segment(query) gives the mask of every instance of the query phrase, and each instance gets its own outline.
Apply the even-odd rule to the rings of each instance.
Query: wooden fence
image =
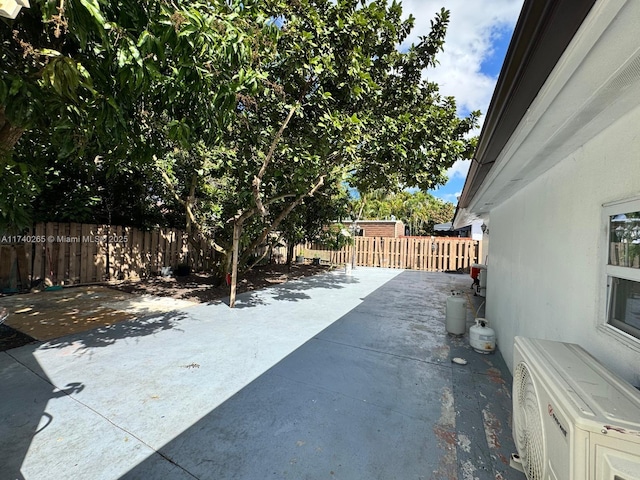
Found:
[[[32,283],[48,278],[55,284],[83,284],[113,280],[137,279],[161,272],[162,267],[174,267],[182,263],[188,263],[192,270],[208,270],[214,267],[214,251],[203,243],[196,247],[189,245],[185,233],[175,229],[158,229],[146,231],[131,227],[69,223],[39,223],[31,231],[19,236],[0,234],[0,291],[22,291],[30,288]]]
[[[214,251],[203,243],[197,247],[189,246],[185,233],[175,229],[160,229],[145,231],[131,227],[69,223],[41,223],[21,236],[0,234],[0,292],[25,291],[40,280],[49,279],[54,284],[84,284],[114,280],[137,279],[160,273],[163,267],[174,267],[187,262],[193,271],[210,270],[215,267]],[[350,263],[354,258],[356,266],[365,266],[434,271],[448,271],[468,268],[480,258],[479,242],[466,238],[436,237],[407,237],[395,238],[373,237],[356,237],[355,244],[334,252],[315,244],[297,245],[293,253],[310,259],[316,257],[334,264]],[[284,260],[285,249],[281,248],[274,257]]]
[[[640,244],[636,244],[628,242],[610,242],[610,254],[609,263],[610,265],[634,268],[640,268]]]
[[[351,263],[353,257],[357,266],[379,267],[433,271],[450,271],[469,268],[472,263],[477,263],[480,257],[479,242],[468,238],[446,237],[406,237],[394,238],[372,237],[356,237],[353,246],[349,246],[337,251],[328,250],[319,245],[310,243],[296,246],[295,255],[301,255],[307,258],[319,258],[324,261],[338,264]]]

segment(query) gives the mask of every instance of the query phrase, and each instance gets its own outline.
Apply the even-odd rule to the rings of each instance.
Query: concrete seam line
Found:
[[[164,454],[154,448],[139,437],[123,427],[115,423],[97,410],[81,401],[53,383],[52,383],[48,377],[44,377],[36,372],[7,351],[6,353],[17,363],[21,365],[38,377],[74,401],[83,406],[103,419],[116,428],[126,433],[137,440],[144,445],[170,463],[176,466],[195,479],[199,479],[197,477],[182,466],[171,459]]]

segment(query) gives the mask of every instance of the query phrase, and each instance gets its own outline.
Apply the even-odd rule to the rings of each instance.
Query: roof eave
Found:
[[[596,0],[525,0],[522,10],[517,23],[487,112],[474,157],[459,200],[454,224],[459,223],[458,212],[467,211],[472,201],[497,158],[520,122],[594,4]]]

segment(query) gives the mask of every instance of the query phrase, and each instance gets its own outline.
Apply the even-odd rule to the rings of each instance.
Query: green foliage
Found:
[[[25,214],[29,209],[34,197],[38,195],[39,190],[37,184],[34,183],[26,165],[18,163],[9,160],[0,164],[0,183],[3,187],[0,197],[0,231],[11,232],[15,232],[20,231],[22,226],[29,224],[29,218]]]
[[[335,183],[324,188],[321,193],[308,197],[287,216],[280,225],[279,229],[287,243],[294,245],[308,241],[322,241],[326,235],[327,226],[332,225],[335,221],[345,217],[348,211],[348,194],[343,186]]]
[[[425,235],[433,235],[433,225],[452,221],[455,211],[455,207],[452,203],[443,201],[427,193],[420,191],[413,192],[405,191],[389,194],[382,191],[377,191],[363,198],[352,201],[352,211],[359,212],[362,206],[362,219],[377,219],[384,220],[392,217],[402,221],[409,229],[409,234],[418,236]]]
[[[433,18],[431,31],[407,50],[398,49],[413,28],[413,17],[403,20],[400,3],[387,1],[265,0],[160,1],[36,0],[14,21],[5,21],[0,28],[0,131],[9,125],[14,135],[0,138],[0,175],[20,182],[0,182],[1,214],[6,223],[23,226],[36,219],[119,222],[150,226],[159,223],[175,225],[215,242],[230,254],[235,226],[243,258],[278,229],[291,238],[308,239],[322,231],[322,224],[340,218],[344,202],[337,186],[349,183],[365,193],[378,188],[396,192],[408,187],[431,188],[445,181],[445,172],[457,159],[469,157],[476,143],[465,137],[477,122],[477,111],[463,119],[456,116],[455,100],[440,95],[436,84],[424,80],[426,69],[434,67],[443,45],[450,14],[444,9]],[[412,223],[416,231],[433,219]]]
[[[7,143],[0,134],[0,162],[6,161],[7,152],[32,171],[57,171],[56,162],[71,161],[79,167],[76,172],[81,182],[84,173],[91,172],[95,157],[101,157],[110,182],[93,182],[91,197],[100,199],[97,203],[85,203],[81,189],[68,190],[63,194],[77,197],[68,201],[91,207],[112,203],[102,192],[113,192],[114,171],[131,171],[142,190],[155,188],[158,182],[148,174],[150,166],[178,146],[185,148],[196,142],[215,143],[233,115],[237,93],[255,86],[257,77],[250,67],[253,42],[263,42],[261,36],[269,37],[273,29],[256,23],[261,15],[249,2],[231,1],[190,2],[132,1],[98,2],[94,0],[62,2],[36,1],[13,22],[6,21],[0,30],[0,40],[3,46],[0,61],[0,130],[4,124],[26,132]],[[25,223],[34,213],[28,204],[20,203],[13,208],[23,210],[12,217]],[[44,190],[54,188],[57,179],[45,173],[38,176]],[[30,158],[29,149],[34,142],[44,158]],[[71,207],[67,214],[85,218],[80,210]],[[12,147],[18,137],[17,149]]]
[[[342,223],[334,223],[329,225],[320,237],[320,242],[328,248],[328,249],[336,251],[341,249],[346,246],[354,244],[354,237]]]

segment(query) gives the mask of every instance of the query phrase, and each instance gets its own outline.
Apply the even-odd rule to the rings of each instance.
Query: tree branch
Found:
[[[263,217],[267,215],[268,212],[263,204],[260,192],[261,183],[268,166],[272,159],[275,152],[276,147],[293,115],[300,104],[298,102],[291,107],[287,116],[281,125],[271,144],[268,152],[258,173],[254,178],[252,182],[252,189],[256,205],[259,211]]]
[[[269,252],[273,252],[273,250],[274,244],[278,244],[282,239],[282,235],[278,236],[275,242],[269,244],[269,248],[265,249],[265,252],[250,265],[247,268],[247,270],[251,270],[253,268],[264,259]]]
[[[243,222],[258,212],[258,207],[253,207],[240,212],[235,216],[229,219],[228,219],[226,223],[239,222]],[[273,198],[263,203],[266,207],[276,202],[286,198],[295,196],[295,194],[284,194]]]
[[[278,143],[282,137],[284,132],[295,112],[302,104],[302,100],[307,93],[311,84],[316,80],[312,76],[307,82],[301,93],[297,102],[293,105],[291,107],[285,119],[279,129],[271,144],[268,152],[258,173],[254,178],[252,182],[252,189],[256,205],[260,213],[263,217],[267,215],[266,205],[262,201],[260,190],[262,180],[266,172],[267,168],[273,157]]]
[[[174,197],[180,204],[184,206],[185,205],[185,201],[179,196],[172,181],[169,176],[168,176],[164,170],[160,169],[161,174],[166,184],[170,190]]]
[[[170,178],[165,171],[160,169],[161,174],[165,182],[176,200],[184,207],[190,221],[192,225],[196,226],[201,237],[205,239],[210,246],[220,253],[226,253],[226,250],[215,242],[202,233],[201,225],[199,224],[194,215],[190,204],[179,196]],[[195,199],[195,182],[192,183],[190,190],[190,198]]]
[[[5,110],[3,106],[0,110],[0,159],[7,158],[24,132],[24,128],[17,127],[12,125],[5,115]]]
[[[306,197],[311,196],[324,184],[325,175],[321,175],[316,181],[308,192],[301,194],[289,205],[282,211],[270,225],[265,228],[258,238],[249,245],[240,259],[241,261],[245,261],[253,250],[255,250],[259,245],[263,243],[271,231],[278,227],[279,225],[293,209],[301,203]],[[293,194],[289,194],[282,197],[290,196],[294,196]]]

